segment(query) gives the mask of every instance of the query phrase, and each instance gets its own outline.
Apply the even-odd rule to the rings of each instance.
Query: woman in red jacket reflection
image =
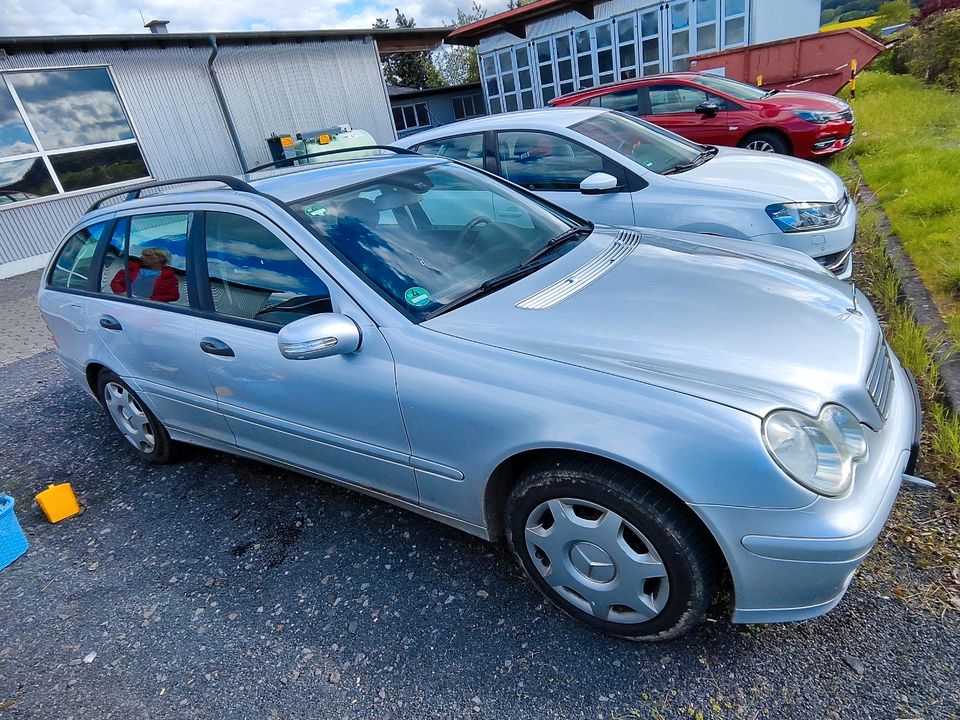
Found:
[[[173,268],[168,266],[172,258],[169,252],[163,248],[146,248],[141,251],[140,260],[132,259],[128,260],[128,270],[131,296],[145,298],[159,302],[172,302],[179,299],[179,281]],[[126,295],[127,289],[127,281],[121,269],[110,282],[113,293]]]

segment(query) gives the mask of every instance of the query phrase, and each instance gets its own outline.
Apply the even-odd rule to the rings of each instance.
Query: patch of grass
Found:
[[[894,231],[902,240],[926,285],[930,289],[950,328],[951,341],[960,345],[960,193],[957,189],[960,167],[960,95],[926,85],[916,78],[867,70],[858,77],[857,98],[851,101],[857,120],[856,139],[846,158],[838,158],[837,166],[849,171],[849,158],[856,158],[865,179],[877,193]]]
[[[939,370],[935,349],[947,339],[928,336],[926,328],[918,323],[911,312],[901,301],[901,283],[885,252],[886,238],[880,224],[879,211],[861,204],[858,232],[856,283],[871,300],[884,326],[886,336],[893,350],[918,381],[925,410],[925,419],[918,473],[938,484],[937,503],[925,517],[915,502],[897,503],[890,524],[890,534],[896,543],[913,554],[918,566],[930,572],[932,579],[917,587],[903,587],[897,578],[890,576],[894,594],[906,601],[924,606],[939,614],[949,610],[960,611],[960,418],[941,403]],[[841,158],[832,165],[854,191],[860,179],[849,157]],[[882,573],[881,563],[870,563],[873,572]]]

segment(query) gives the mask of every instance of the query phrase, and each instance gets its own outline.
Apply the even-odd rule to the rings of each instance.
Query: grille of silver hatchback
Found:
[[[867,389],[876,407],[885,420],[888,416],[889,408],[893,393],[894,375],[887,344],[881,338],[873,358],[867,377]]]

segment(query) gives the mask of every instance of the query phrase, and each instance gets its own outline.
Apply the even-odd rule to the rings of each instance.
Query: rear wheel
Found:
[[[791,155],[792,153],[789,142],[781,135],[775,132],[763,131],[750,134],[740,142],[739,147],[755,151]]]
[[[115,427],[125,440],[125,446],[138,457],[145,461],[162,465],[173,459],[175,446],[167,431],[132,389],[118,376],[110,370],[103,369],[98,376],[98,396],[108,416]]]
[[[709,603],[721,566],[712,538],[686,508],[662,488],[626,468],[591,459],[543,464],[528,470],[511,493],[506,513],[506,530],[509,546],[529,577],[542,593],[563,611],[593,629],[630,640],[664,640],[682,635],[700,622]]]

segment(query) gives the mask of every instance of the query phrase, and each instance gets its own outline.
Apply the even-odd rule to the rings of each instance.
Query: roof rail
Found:
[[[277,167],[293,167],[299,160],[316,157],[321,157],[336,154],[361,151],[366,150],[386,150],[391,151],[399,155],[418,155],[419,153],[408,149],[383,145],[367,145],[347,148],[341,148],[323,152],[318,152],[301,155],[291,158],[286,158],[257,166],[246,171],[247,174]]]
[[[234,191],[261,194],[252,185],[238,178],[224,175],[209,175],[207,176],[196,176],[171,180],[156,181],[143,184],[131,189],[122,190],[105,196],[97,200],[88,208],[87,212],[99,209],[105,200],[125,195],[124,200],[139,199],[142,190],[159,187],[204,182],[217,182],[227,186]]]

